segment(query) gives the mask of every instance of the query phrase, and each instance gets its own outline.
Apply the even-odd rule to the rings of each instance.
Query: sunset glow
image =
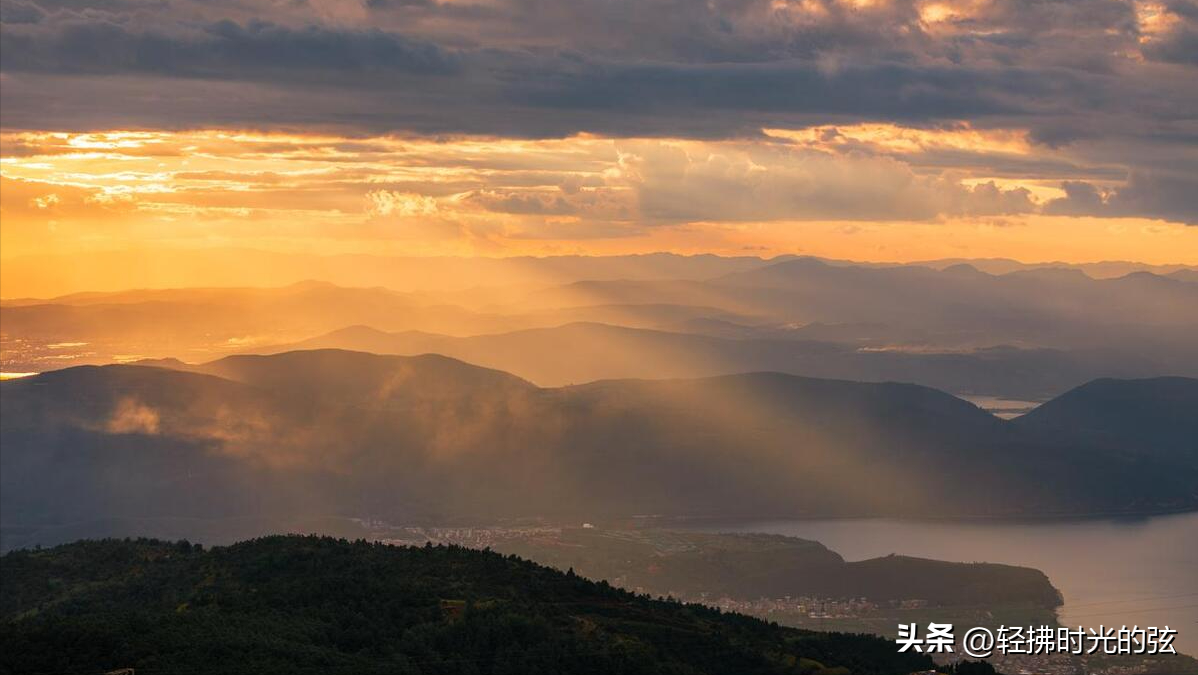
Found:
[[[1198,608],[1190,602],[1198,538],[1198,0],[0,0],[0,652],[0,673],[438,675],[592,675],[596,673],[719,675],[1149,675],[1198,672]]]
[[[767,130],[761,139],[713,141],[577,136],[561,139],[350,137],[239,131],[42,133],[6,132],[3,137],[3,250],[6,257],[50,252],[75,253],[124,247],[248,246],[274,250],[332,253],[539,255],[567,252],[597,254],[657,251],[771,255],[801,253],[854,259],[906,261],[945,257],[1004,257],[1075,262],[1126,258],[1155,263],[1198,262],[1198,230],[1176,222],[1146,218],[1053,216],[1053,200],[1064,200],[1062,165],[1100,176],[1099,184],[1118,186],[1120,181],[1072,161],[1067,152],[1038,149],[1021,130],[976,130],[965,124],[939,130],[870,124]],[[863,191],[871,196],[868,210],[847,206],[847,195]],[[19,284],[3,291],[9,298],[22,292]],[[1062,250],[1062,237],[1075,243]]]
[[[53,254],[68,269],[71,256],[114,250],[249,248],[286,253],[492,256],[669,252],[761,255],[807,254],[867,261],[911,261],[940,257],[1009,257],[1031,262],[1125,259],[1147,263],[1198,263],[1193,69],[1192,40],[1198,16],[1181,4],[1156,0],[1058,1],[1025,6],[987,0],[764,0],[697,3],[683,11],[666,1],[619,3],[312,1],[290,9],[277,3],[174,0],[157,13],[128,0],[87,13],[62,0],[5,0],[0,181],[1,259]],[[0,294],[14,298],[34,289],[10,273]]]

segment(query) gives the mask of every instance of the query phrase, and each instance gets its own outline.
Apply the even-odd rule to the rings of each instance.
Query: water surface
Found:
[[[775,533],[817,540],[851,561],[887,555],[891,553],[962,562],[996,562],[1034,567],[1045,572],[1064,597],[1065,603],[1059,612],[1063,625],[1094,627],[1101,625],[1169,626],[1178,630],[1177,650],[1198,656],[1198,512],[1135,518],[1103,518],[1072,520],[1002,521],[947,521],[871,519],[794,520],[743,522],[708,528],[713,530]]]

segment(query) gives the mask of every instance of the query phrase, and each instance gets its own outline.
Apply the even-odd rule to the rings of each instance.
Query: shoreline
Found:
[[[668,516],[664,515],[632,516],[632,519],[650,523],[655,527],[668,522],[691,523],[705,522],[716,523],[722,522],[735,523],[789,521],[811,522],[818,521],[862,521],[866,520],[943,523],[1007,523],[1014,524],[1027,523],[1076,522],[1080,521],[1149,518],[1163,516],[1180,515],[1198,512],[1198,505],[1186,507],[1123,511],[1109,511],[1082,513],[1008,514],[952,515],[937,516],[931,515],[889,515],[879,514],[831,515],[811,515],[729,516]]]

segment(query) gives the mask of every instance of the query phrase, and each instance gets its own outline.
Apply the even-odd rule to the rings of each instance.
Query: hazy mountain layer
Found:
[[[379,286],[406,291],[429,291],[464,290],[485,286],[531,283],[545,286],[587,279],[703,279],[762,266],[769,260],[751,256],[733,257],[710,255],[685,256],[666,253],[614,256],[488,257],[409,257],[349,254],[343,255],[292,254],[246,249],[213,248],[91,252],[85,256],[26,256],[7,259],[0,275],[8,299],[16,292],[25,297],[46,297],[86,290],[113,291],[130,288],[166,288],[208,285],[216,278],[232,286],[281,286],[312,278],[347,286]],[[74,270],[68,278],[59,271],[65,267]]]
[[[415,331],[389,333],[362,326],[352,327],[286,346],[256,350],[265,353],[302,349],[334,348],[385,354],[413,355],[435,353],[510,372],[543,386],[560,386],[597,380],[641,377],[688,378],[765,371],[850,380],[912,382],[960,394],[984,394],[1024,400],[1039,400],[1059,394],[1087,381],[1104,376],[1128,377],[1166,373],[1169,369],[1146,358],[1124,357],[1103,350],[1069,351],[1050,349],[987,348],[956,351],[926,352],[912,349],[876,347],[792,338],[730,338],[604,325],[575,323],[554,327],[466,337],[454,337]]]
[[[140,366],[82,367],[4,383],[0,492],[6,527],[67,523],[109,517],[375,516],[398,522],[411,518],[660,514],[746,516],[820,514],[961,515],[1080,513],[1193,507],[1198,493],[1198,472],[1190,462],[1152,447],[1093,445],[1086,435],[1071,436],[1004,422],[959,399],[923,386],[819,380],[769,373],[668,381],[611,381],[546,390],[515,377],[438,356],[402,357],[331,351],[225,358],[202,368],[219,376]],[[1190,423],[1176,416],[1157,419],[1156,438],[1181,438]]]
[[[741,321],[748,319],[711,307],[641,304],[562,308],[523,312],[477,311],[442,302],[436,297],[399,293],[379,288],[342,288],[322,283],[308,282],[281,288],[198,288],[76,294],[47,301],[7,301],[3,306],[3,370],[13,372],[37,372],[83,364],[97,365],[143,358],[178,358],[194,361],[305,339],[355,324],[366,324],[392,331],[423,331],[451,335],[474,335],[553,326],[572,321],[596,321],[636,327],[682,324],[698,319]],[[477,299],[487,294],[480,291],[471,293]],[[497,295],[508,298],[502,288]]]
[[[464,290],[475,287],[527,283],[550,285],[585,280],[640,279],[707,279],[732,272],[748,270],[791,258],[787,256],[769,259],[752,256],[678,255],[665,253],[613,256],[564,256],[492,258],[478,257],[432,257],[428,258],[354,254],[338,255],[293,254],[249,249],[213,248],[109,251],[90,251],[86,254],[22,256],[8,258],[0,272],[0,284],[5,290],[5,297],[48,297],[81,291],[204,286],[219,278],[230,286],[281,286],[312,278],[347,286],[381,286],[403,291],[431,291]],[[1163,274],[1196,270],[1195,266],[1157,265],[1123,261],[1082,264],[1059,262],[1025,263],[1007,259],[942,259],[910,264],[938,269],[965,262],[993,274],[1048,267],[1078,269],[1097,279],[1144,271]],[[867,267],[895,267],[900,263],[868,263],[824,259],[829,264]],[[71,275],[61,274],[62,269],[71,269]]]
[[[628,279],[602,277],[563,285],[555,274],[466,290],[402,293],[380,288],[343,288],[315,281],[281,288],[175,289],[76,294],[42,302],[8,301],[4,304],[3,371],[40,372],[72,365],[173,357],[193,362],[280,344],[365,349],[405,354],[437,352],[504,369],[549,386],[616,377],[691,377],[767,370],[845,379],[910,381],[967,394],[1043,399],[1098,377],[1197,376],[1198,367],[1198,284],[1145,272],[1097,280],[1070,269],[1027,269],[994,276],[964,264],[944,268],[859,266],[799,259],[753,266],[714,264],[699,276],[691,258],[637,258]],[[356,325],[409,334],[385,338],[357,333],[311,338]],[[568,326],[573,322],[604,323],[618,328]],[[609,259],[597,268],[607,273],[621,268]],[[661,276],[647,276],[655,261],[662,262]],[[655,329],[657,333],[621,331],[616,328]]]
[[[1036,269],[991,276],[965,264],[939,270],[917,267],[878,268],[829,265],[810,258],[779,263],[706,281],[584,281],[531,294],[525,302],[532,308],[634,302],[704,305],[746,315],[766,316],[777,322],[806,323],[871,323],[896,331],[922,330],[933,344],[1034,346],[1072,348],[1103,346],[1128,349],[1128,345],[1167,347],[1170,354],[1195,356],[1191,342],[1198,329],[1198,284],[1141,272],[1114,279],[1095,280],[1076,270]]]

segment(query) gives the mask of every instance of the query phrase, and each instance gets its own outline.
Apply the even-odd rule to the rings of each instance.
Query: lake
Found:
[[[1198,656],[1198,512],[1136,518],[1102,518],[1071,520],[1003,521],[949,521],[870,519],[786,520],[742,522],[703,529],[725,531],[774,533],[816,540],[852,561],[895,554],[963,562],[992,562],[1028,566],[1044,571],[1066,600],[1059,613],[1063,625],[1093,627],[1104,625],[1168,626],[1178,630],[1177,651]]]

